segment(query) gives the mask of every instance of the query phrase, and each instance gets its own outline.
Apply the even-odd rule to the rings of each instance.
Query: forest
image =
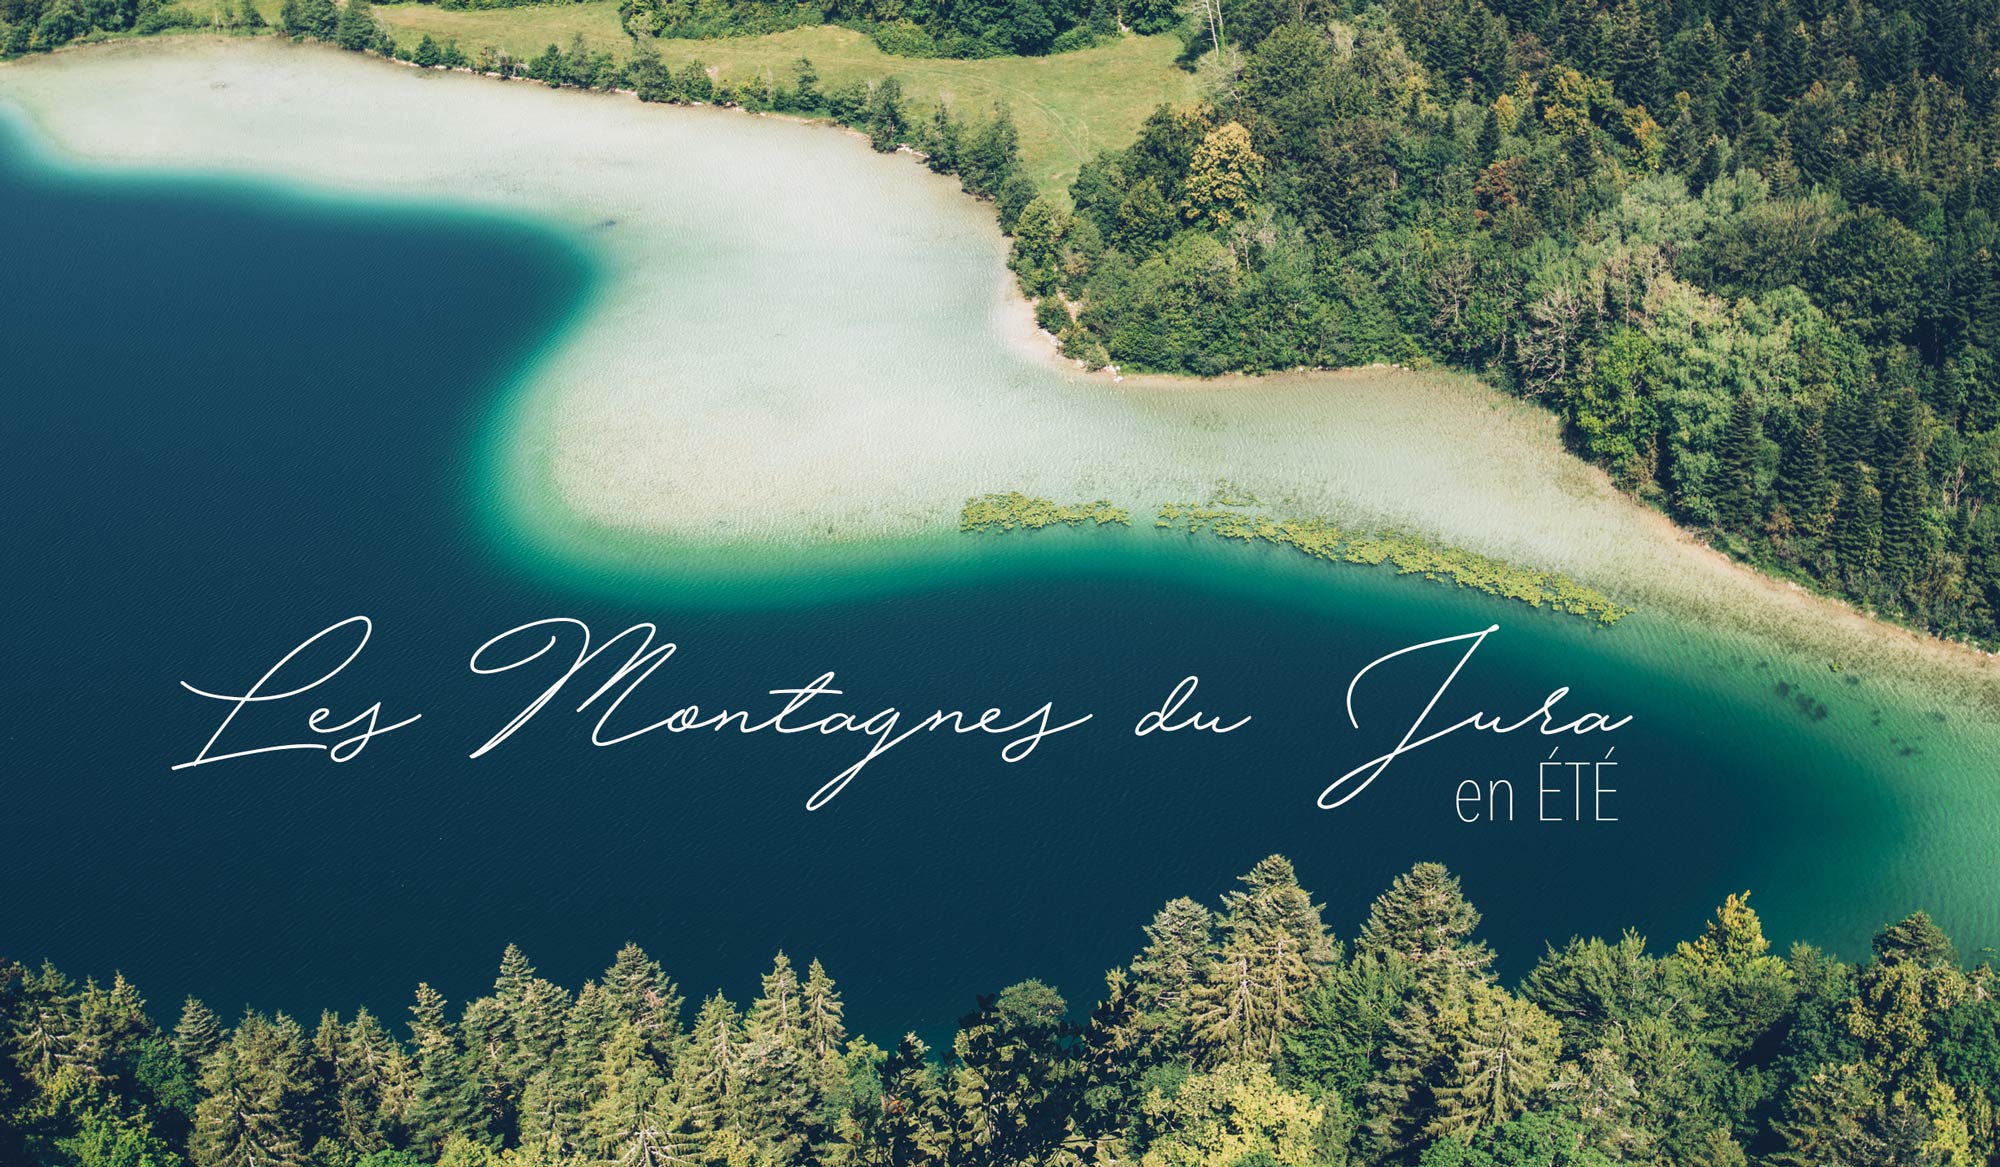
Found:
[[[1993,250],[2000,207],[2000,25],[1992,0],[1758,0],[1754,3],[1403,0],[1350,12],[1318,1],[1241,0],[1211,11],[1191,42],[1211,63],[1205,103],[1158,109],[1134,144],[1088,163],[1064,199],[1050,191],[1020,214],[1011,259],[1044,327],[1086,364],[1204,375],[1373,363],[1438,364],[1477,372],[1560,415],[1570,445],[1634,494],[1758,566],[1941,636],[2000,644],[2000,281]]]
[[[908,1034],[886,1047],[847,1031],[841,990],[817,960],[801,971],[781,952],[746,1008],[715,992],[694,1004],[654,958],[628,944],[601,977],[572,990],[543,979],[518,948],[507,947],[491,992],[456,1009],[422,983],[401,1020],[325,1012],[312,1022],[252,1011],[228,1020],[191,997],[168,1028],[122,975],[105,984],[0,960],[0,1162],[62,1167],[659,1167],[1134,1165],[1141,1167],[1603,1167],[1622,1163],[1710,1167],[1972,1167],[2000,1162],[2000,1007],[1990,963],[1970,968],[1922,912],[1883,929],[1858,967],[1804,943],[1774,953],[1745,894],[1728,896],[1700,936],[1658,952],[1636,933],[1551,946],[1511,989],[1495,976],[1476,910],[1444,867],[1426,862],[1394,879],[1347,942],[1336,938],[1285,858],[1262,860],[1212,907],[1181,897],[1162,906],[1086,1013],[1034,979],[978,998],[941,1051]]]

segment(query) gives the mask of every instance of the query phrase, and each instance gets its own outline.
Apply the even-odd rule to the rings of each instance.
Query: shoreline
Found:
[[[346,85],[374,62],[329,48],[196,33],[162,42],[81,46],[0,70],[0,93],[53,88],[32,124],[74,169],[224,174],[364,197],[475,209],[551,224],[601,259],[605,276],[571,322],[541,347],[493,415],[508,456],[493,461],[501,511],[523,518],[527,491],[567,512],[571,541],[647,544],[663,558],[701,549],[723,556],[751,545],[851,561],[946,549],[964,497],[1013,488],[1048,497],[1107,497],[1142,514],[1170,500],[1201,497],[1225,469],[1271,463],[1257,489],[1338,521],[1389,524],[1498,559],[1567,574],[1640,608],[1743,635],[1928,692],[1968,682],[1957,703],[2000,714],[2000,657],[1915,631],[1733,561],[1562,450],[1552,416],[1461,373],[1372,368],[1200,379],[1084,372],[1047,342],[1004,264],[1006,245],[986,207],[945,178],[800,117],[760,114],[735,125],[771,127],[769,134],[714,133],[716,109],[657,116],[630,98],[581,110],[541,86],[465,85],[458,70],[380,70],[383,86]],[[894,244],[904,286],[873,282],[886,307],[876,316],[779,297],[768,339],[797,345],[799,333],[823,329],[900,356],[900,368],[836,356],[831,391],[797,386],[797,362],[741,353],[725,387],[696,386],[702,353],[727,352],[726,321],[707,309],[743,262],[790,266],[834,289],[855,278],[856,255],[836,237],[858,223]],[[271,117],[229,97],[243,85],[283,107],[301,84],[409,114],[420,124],[403,137],[470,136],[438,151],[359,141],[373,119],[323,111],[289,143],[272,134]],[[155,76],[202,106],[197,124],[117,125],[120,96],[64,97],[43,78],[106,71]],[[838,213],[741,203],[757,182],[799,181],[801,175]],[[690,441],[723,425],[753,436],[762,476],[704,454]],[[724,191],[705,195],[646,151],[713,164]],[[666,321],[698,335],[623,355],[613,345]],[[895,432],[921,433],[933,448],[882,459],[869,450]],[[639,174],[604,179],[609,168],[656,168],[679,204],[659,206]],[[510,113],[529,129],[522,145],[476,140]],[[568,156],[552,178],[512,164],[540,149]],[[699,227],[722,232],[726,255],[691,255]],[[999,419],[1039,432],[1012,441],[981,429]],[[979,303],[987,352],[957,319]],[[516,530],[559,558],[576,554],[541,532]],[[803,417],[861,420],[816,434]],[[1458,498],[1403,497],[1440,481]],[[192,96],[192,82],[212,72],[211,96]],[[768,506],[748,496],[778,480]],[[919,317],[922,327],[898,328],[897,312]]]

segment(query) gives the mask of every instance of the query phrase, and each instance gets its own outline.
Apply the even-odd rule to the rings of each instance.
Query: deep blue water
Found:
[[[185,992],[220,1008],[371,1008],[398,1017],[419,979],[459,1000],[485,988],[508,940],[572,988],[637,939],[697,996],[719,987],[744,1000],[775,950],[822,959],[847,992],[851,1022],[881,1038],[946,1025],[982,991],[1041,975],[1086,1006],[1103,970],[1135,952],[1152,911],[1175,894],[1212,898],[1264,854],[1288,853],[1344,938],[1395,872],[1432,857],[1458,869],[1514,973],[1552,939],[1637,925],[1664,941],[1691,934],[1724,893],[1756,881],[1778,905],[1815,903],[1828,881],[1864,879],[1851,857],[1899,829],[1869,781],[1819,782],[1810,800],[1773,777],[1824,777],[1842,762],[1783,701],[1750,710],[1595,651],[1621,632],[1354,568],[1313,576],[1314,602],[1105,560],[865,600],[718,613],[661,592],[618,602],[511,568],[474,522],[474,439],[497,394],[589,288],[587,260],[536,230],[459,215],[392,214],[236,184],[61,178],[0,137],[0,289],[8,456],[0,461],[7,606],[0,952],[102,977],[122,968],[166,1015]],[[805,797],[862,751],[856,739],[655,736],[607,750],[587,747],[585,723],[553,707],[487,759],[465,756],[530,695],[527,676],[473,677],[470,650],[505,627],[559,614],[604,630],[655,619],[682,648],[646,689],[657,711],[692,702],[769,710],[764,691],[837,669],[849,708],[1037,706],[1098,717],[1009,766],[993,741],[918,739],[877,760],[831,807],[809,815]],[[1505,626],[1454,690],[1465,704],[1524,711],[1557,683],[1576,688],[1575,708],[1639,714],[1619,735],[1618,824],[1458,824],[1450,794],[1459,778],[1510,778],[1528,820],[1539,741],[1454,738],[1405,760],[1346,810],[1324,814],[1312,800],[1332,776],[1387,747],[1443,667],[1385,669],[1352,732],[1339,710],[1345,679],[1385,651],[1495,622]],[[179,688],[244,686],[310,633],[359,612],[375,620],[375,638],[353,666],[305,699],[245,712],[221,749],[297,740],[311,708],[424,715],[341,765],[298,751],[182,770],[225,711]],[[1209,711],[1256,717],[1237,734],[1132,737],[1131,723],[1190,672]],[[1851,920],[1827,941],[1852,948],[1877,920]],[[1777,868],[1809,853],[1826,869]]]

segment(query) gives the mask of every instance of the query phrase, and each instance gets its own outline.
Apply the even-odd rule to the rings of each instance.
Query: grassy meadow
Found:
[[[1130,37],[1081,51],[1044,57],[975,60],[917,59],[885,55],[865,34],[827,25],[762,36],[705,40],[661,39],[651,42],[671,67],[698,59],[729,83],[751,81],[766,73],[788,85],[799,57],[811,58],[826,91],[853,81],[873,82],[893,74],[903,83],[912,118],[928,118],[941,99],[963,116],[984,116],[997,100],[1008,101],[1016,120],[1027,171],[1045,190],[1065,191],[1081,163],[1105,149],[1129,143],[1146,115],[1163,102],[1192,100],[1196,89],[1192,75],[1174,65],[1181,46],[1175,36]],[[441,43],[454,37],[469,55],[487,44],[528,60],[553,43],[566,47],[577,34],[592,50],[613,52],[622,61],[633,45],[619,23],[617,0],[584,0],[578,3],[505,9],[454,10],[418,3],[376,5],[376,16],[406,48],[427,33]],[[280,0],[255,0],[267,19],[275,22]]]

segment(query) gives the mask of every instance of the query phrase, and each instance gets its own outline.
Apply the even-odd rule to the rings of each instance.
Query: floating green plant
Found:
[[[1285,546],[1322,560],[1370,565],[1393,564],[1401,574],[1414,574],[1569,614],[1591,617],[1609,626],[1632,610],[1561,574],[1522,567],[1462,549],[1437,545],[1418,537],[1397,533],[1348,532],[1322,519],[1276,519],[1268,515],[1215,505],[1168,503],[1161,507],[1155,526]]]
[[[1058,524],[1080,526],[1086,523],[1130,525],[1130,512],[1105,500],[1067,505],[1059,504],[1049,499],[1029,496],[1016,491],[1003,494],[992,493],[967,500],[961,512],[961,530],[967,532],[1003,532],[1019,528],[1031,530]]]
[[[1400,574],[1417,575],[1568,614],[1590,617],[1608,626],[1632,610],[1562,574],[1523,567],[1463,549],[1440,545],[1419,537],[1395,532],[1352,532],[1320,518],[1279,518],[1244,507],[1260,506],[1252,495],[1224,486],[1209,504],[1171,503],[1161,505],[1155,527],[1283,546],[1322,560],[1376,566],[1392,563]],[[1015,491],[968,498],[961,512],[961,531],[994,533],[1056,525],[1130,525],[1130,512],[1105,500],[1066,505]]]

